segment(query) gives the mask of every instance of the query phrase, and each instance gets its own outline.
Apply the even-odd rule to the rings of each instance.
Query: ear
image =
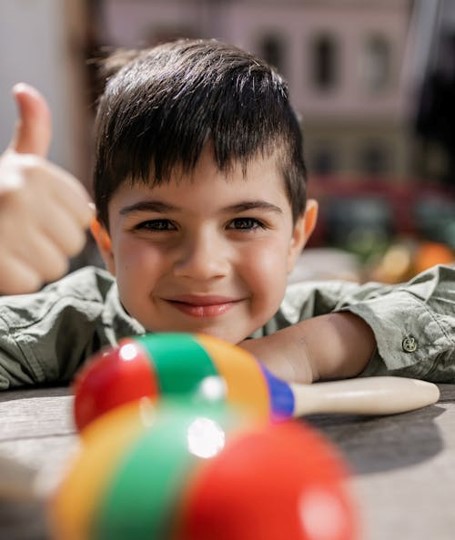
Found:
[[[107,269],[115,276],[115,262],[113,253],[112,248],[112,244],[111,239],[109,233],[105,227],[97,220],[99,219],[94,218],[91,223],[90,227],[91,233],[97,245],[99,251],[105,264]]]
[[[313,232],[316,225],[318,213],[318,205],[317,201],[313,199],[309,199],[306,205],[305,212],[298,219],[294,225],[293,234],[289,248],[288,259],[288,272],[292,271],[295,265],[297,258],[301,253],[305,245]]]

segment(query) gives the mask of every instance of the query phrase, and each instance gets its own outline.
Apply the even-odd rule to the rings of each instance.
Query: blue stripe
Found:
[[[272,410],[272,418],[280,420],[289,418],[293,416],[295,405],[294,395],[289,385],[284,381],[276,377],[268,370],[264,366],[260,366],[267,382],[270,398]]]

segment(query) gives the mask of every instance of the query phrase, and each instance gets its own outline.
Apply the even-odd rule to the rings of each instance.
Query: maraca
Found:
[[[172,401],[163,399],[156,404],[141,400],[115,408],[90,424],[83,432],[81,449],[50,503],[50,522],[54,540],[122,540],[126,538],[170,540],[352,540],[357,538],[358,523],[355,507],[346,486],[348,475],[346,466],[334,447],[311,427],[295,422],[256,424],[223,403],[191,405],[180,397]]]
[[[74,387],[75,398],[74,407],[76,425],[80,431],[94,419],[114,407],[143,397],[155,399],[159,396],[180,395],[192,395],[194,400],[220,399],[252,411],[259,419],[288,418],[312,413],[379,414],[394,414],[422,407],[436,402],[439,397],[439,388],[434,384],[418,380],[395,377],[362,378],[305,385],[289,384],[272,375],[253,355],[241,348],[214,337],[198,334],[173,333],[146,335],[121,341],[118,346],[101,352],[93,358],[77,376]]]

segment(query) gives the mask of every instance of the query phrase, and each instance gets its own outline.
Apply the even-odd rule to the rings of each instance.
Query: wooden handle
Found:
[[[303,385],[291,384],[290,386],[294,393],[295,403],[294,416],[318,413],[332,413],[366,415],[385,415],[401,413],[421,408],[437,402],[440,395],[439,389],[435,384],[415,379],[389,376],[362,378],[317,383],[309,385]]]

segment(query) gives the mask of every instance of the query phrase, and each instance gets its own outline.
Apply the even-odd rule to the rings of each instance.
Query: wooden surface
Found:
[[[336,444],[352,468],[351,488],[359,506],[363,529],[362,540],[430,540],[454,540],[455,533],[455,385],[440,385],[442,399],[437,404],[414,412],[393,416],[372,418],[346,417],[323,415],[310,417],[305,420],[321,431]],[[33,390],[0,393],[0,456],[13,458],[17,462],[38,471],[37,482],[43,493],[51,490],[78,444],[71,418],[72,399],[67,389],[37,389]],[[0,488],[0,539],[17,540],[43,540],[47,538],[41,503],[19,497],[9,500],[2,496]],[[0,483],[8,481],[7,469],[11,472],[11,467],[6,466],[0,461]]]

